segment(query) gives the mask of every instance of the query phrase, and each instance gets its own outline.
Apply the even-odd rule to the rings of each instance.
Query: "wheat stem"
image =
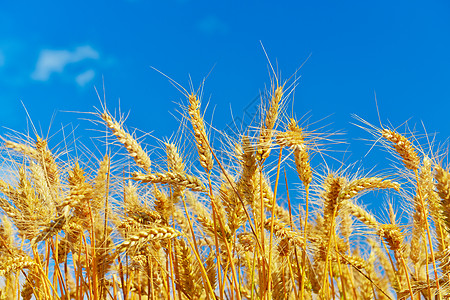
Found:
[[[268,272],[268,296],[271,297],[271,277],[272,257],[273,253],[272,249],[273,241],[273,233],[274,229],[275,215],[276,199],[279,181],[280,169],[282,154],[282,150],[283,148],[281,146],[279,153],[278,161],[277,166],[276,180],[274,189],[274,193],[272,203],[271,219],[270,232],[269,251]]]
[[[307,244],[307,231],[309,212],[309,184],[308,184],[306,185],[305,186],[306,199],[305,210],[305,216],[304,229],[303,227],[304,233],[304,241],[305,239],[304,247],[302,255],[302,267],[303,265],[302,272],[302,276],[300,292],[301,297],[303,300],[304,290],[304,284],[306,276],[306,267],[305,269],[306,262],[307,248],[306,250]]]
[[[434,271],[436,286],[440,299],[441,297],[439,283],[439,279],[437,269],[432,242],[428,219],[427,215],[425,215],[424,216],[425,225],[425,229],[427,233],[429,248],[430,246],[430,253]],[[424,215],[425,214],[426,210],[425,204],[424,201],[421,190],[418,185],[419,185],[419,178],[418,171],[419,170],[415,169],[415,173],[417,186],[417,193],[420,200],[420,203],[422,207],[422,211]],[[427,258],[426,262],[427,270],[427,280],[429,289],[431,285],[429,281],[428,274],[428,257]],[[426,245],[426,241],[425,243],[426,255],[428,256],[428,252]],[[429,292],[431,298],[431,289]]]

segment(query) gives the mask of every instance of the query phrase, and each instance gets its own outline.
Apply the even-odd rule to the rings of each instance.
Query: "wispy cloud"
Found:
[[[200,20],[197,24],[197,28],[202,32],[205,34],[211,35],[218,34],[225,34],[227,33],[229,29],[227,24],[217,17],[212,15],[209,15]]]
[[[66,50],[59,50],[45,49],[41,51],[34,71],[31,75],[32,79],[40,81],[44,81],[48,80],[53,73],[62,73],[65,67],[69,64],[76,63],[82,61],[86,59],[99,59],[99,53],[94,49],[90,46],[81,46],[76,48],[72,51]]]
[[[88,83],[94,79],[95,75],[95,71],[91,69],[88,70],[78,75],[75,79],[75,80],[79,86],[83,87],[84,86]]]

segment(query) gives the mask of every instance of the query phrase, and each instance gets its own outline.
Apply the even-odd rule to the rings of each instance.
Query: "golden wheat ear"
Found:
[[[118,253],[129,251],[129,250],[149,242],[150,241],[160,240],[173,239],[181,234],[176,230],[171,227],[167,226],[155,226],[147,229],[146,230],[140,231],[133,235],[129,236],[122,242],[117,249]]]
[[[273,131],[277,121],[279,113],[280,102],[281,102],[283,95],[283,86],[278,86],[272,91],[272,95],[263,123],[261,124],[259,137],[257,145],[256,156],[257,160],[261,162],[265,160],[269,155],[271,150],[272,144]]]
[[[306,188],[312,181],[312,170],[310,164],[310,159],[308,151],[308,147],[305,141],[305,138],[302,130],[294,119],[290,119],[288,126],[288,130],[285,132],[279,133],[276,138],[277,143],[282,147],[287,147],[293,149],[294,153],[294,158],[297,171],[298,175],[300,179],[303,183]]]
[[[404,136],[398,133],[393,130],[387,129],[383,129],[381,132],[382,137],[389,141],[393,143],[393,146],[395,150],[401,158],[407,169],[415,170],[419,169],[420,159],[414,147],[408,139]]]
[[[112,132],[114,136],[116,136],[119,142],[124,145],[129,154],[134,160],[138,166],[145,170],[146,172],[150,172],[151,168],[151,161],[146,151],[144,151],[142,147],[138,141],[130,134],[123,128],[122,124],[115,120],[109,112],[105,110],[104,112],[100,114],[100,118],[103,120],[106,125]]]
[[[139,181],[145,183],[158,183],[163,184],[176,185],[188,188],[194,191],[205,192],[207,191],[201,180],[194,176],[187,174],[174,173],[172,172],[160,173],[144,174],[140,172],[134,172],[132,176],[132,180]]]
[[[435,172],[434,177],[436,181],[435,185],[436,191],[441,200],[441,204],[440,205],[442,214],[444,219],[446,223],[447,232],[450,227],[450,172],[439,165],[435,167]]]
[[[345,208],[347,208],[349,213],[352,215],[361,222],[370,228],[377,230],[379,226],[379,224],[374,215],[373,215],[367,211],[362,207],[348,200],[345,204]]]
[[[207,133],[205,129],[203,117],[201,116],[200,109],[200,102],[196,94],[189,95],[189,100],[188,113],[190,117],[192,127],[199,155],[199,160],[201,165],[206,171],[208,173],[212,170],[213,166],[213,160],[212,155],[210,150],[210,146]]]
[[[390,223],[386,224],[382,224],[378,229],[377,233],[381,239],[383,239],[388,246],[393,252],[398,266],[398,275],[402,274],[407,283],[407,289],[412,299],[414,299],[414,294],[412,290],[410,272],[406,262],[407,254],[407,246],[404,242],[404,234],[398,224],[396,224],[396,216],[392,205],[389,205]],[[400,278],[398,282],[400,288]]]

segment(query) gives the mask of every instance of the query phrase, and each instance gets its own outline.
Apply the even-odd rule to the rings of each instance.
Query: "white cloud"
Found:
[[[228,32],[228,25],[221,20],[215,16],[210,15],[200,20],[197,24],[198,29],[202,32],[206,34],[211,35],[219,33],[220,34],[224,34]]]
[[[90,69],[78,75],[75,79],[78,85],[82,87],[94,79],[95,75],[95,71],[91,69]]]
[[[45,49],[41,51],[34,71],[31,75],[32,79],[40,81],[44,81],[48,80],[53,73],[62,73],[64,69],[68,64],[75,63],[79,62],[86,59],[99,59],[99,53],[90,46],[79,46],[74,51],[62,50],[57,50]]]

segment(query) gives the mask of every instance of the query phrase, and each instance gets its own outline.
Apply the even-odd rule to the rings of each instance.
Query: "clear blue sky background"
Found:
[[[103,75],[109,109],[116,109],[120,97],[122,110],[131,112],[127,124],[160,137],[168,136],[179,126],[172,115],[178,107],[175,103],[185,99],[163,76],[149,68],[154,66],[187,87],[190,73],[195,87],[215,67],[205,84],[205,98],[210,99],[208,117],[215,108],[214,121],[215,127],[222,128],[231,120],[230,106],[235,116],[240,116],[245,108],[269,82],[266,58],[260,44],[261,40],[272,62],[277,62],[283,79],[292,74],[311,53],[311,57],[300,71],[301,78],[295,94],[295,112],[298,117],[310,112],[312,122],[330,116],[324,124],[332,123],[332,129],[348,131],[353,155],[350,161],[358,160],[369,148],[362,142],[352,142],[353,138],[370,136],[351,124],[351,114],[357,114],[373,123],[378,123],[374,97],[376,91],[383,122],[389,119],[395,127],[411,117],[410,125],[425,123],[428,132],[439,132],[438,140],[443,141],[450,136],[449,116],[450,104],[450,2],[446,1],[178,1],[42,1],[2,1],[0,12],[0,125],[23,132],[26,127],[26,114],[20,101],[25,105],[32,119],[46,131],[53,114],[58,112],[53,126],[70,123],[83,124],[79,115],[60,111],[93,111],[93,106],[100,105],[93,86],[101,88]]]

